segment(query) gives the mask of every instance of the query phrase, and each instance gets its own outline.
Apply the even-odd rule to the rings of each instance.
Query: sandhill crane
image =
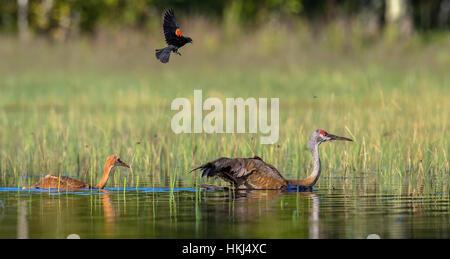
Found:
[[[117,155],[112,155],[107,158],[104,167],[104,171],[103,176],[99,184],[93,186],[87,183],[73,179],[68,177],[51,175],[47,175],[40,181],[29,187],[22,187],[22,189],[64,189],[68,190],[85,189],[103,189],[107,182],[111,172],[114,167],[119,166],[130,168],[129,165],[121,161]]]
[[[260,157],[246,158],[229,158],[223,157],[213,161],[204,164],[190,171],[200,170],[202,171],[202,177],[217,177],[229,183],[236,189],[288,189],[293,188],[310,189],[316,183],[319,178],[321,170],[321,163],[319,155],[319,145],[324,142],[335,140],[353,141],[351,139],[330,134],[323,130],[318,129],[313,132],[309,140],[309,148],[313,157],[314,165],[313,171],[307,178],[300,180],[288,180],[284,178],[274,166],[263,161]]]

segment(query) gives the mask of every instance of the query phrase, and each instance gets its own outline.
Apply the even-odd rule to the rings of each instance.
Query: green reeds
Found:
[[[324,169],[316,187],[330,188],[339,180],[346,180],[364,175],[365,179],[399,186],[401,179],[415,184],[414,191],[423,182],[449,183],[446,174],[449,170],[449,83],[446,68],[449,63],[448,57],[442,55],[448,47],[445,41],[428,50],[419,49],[405,60],[398,54],[380,54],[393,49],[376,48],[357,56],[358,64],[353,63],[354,59],[325,50],[316,52],[299,50],[298,54],[282,53],[266,58],[252,52],[232,54],[224,50],[224,56],[214,58],[214,63],[197,60],[191,66],[181,66],[179,70],[160,67],[142,70],[142,58],[131,61],[131,67],[111,68],[109,62],[98,64],[100,59],[95,52],[89,55],[67,46],[70,50],[96,65],[86,69],[83,64],[73,64],[73,70],[63,70],[56,64],[42,65],[40,73],[29,68],[10,73],[4,68],[0,69],[2,80],[1,88],[5,94],[0,97],[0,174],[2,186],[19,186],[35,178],[21,179],[26,176],[38,176],[49,172],[67,175],[94,184],[100,180],[104,159],[112,153],[120,154],[122,161],[133,163],[132,180],[127,183],[134,186],[170,187],[171,200],[175,201],[174,188],[198,185],[208,180],[186,173],[199,164],[224,156],[235,157],[249,157],[257,155],[273,165],[288,179],[304,178],[312,170],[312,160],[307,146],[309,137],[313,130],[321,128],[335,134],[350,137],[354,142],[343,143],[335,142],[322,144],[320,150]],[[169,127],[175,112],[169,108],[173,98],[182,97],[192,100],[193,89],[202,89],[204,97],[216,97],[222,100],[231,97],[280,97],[280,140],[274,145],[259,145],[259,134],[174,134]],[[109,186],[121,187],[121,174],[116,174],[108,181]],[[250,57],[238,63],[228,59],[240,54]],[[438,186],[447,193],[449,184]],[[26,58],[28,50],[16,54]],[[232,51],[241,51],[238,44]],[[195,200],[200,203],[201,191]],[[141,50],[140,54],[145,56],[147,51]],[[47,54],[53,50],[48,46]],[[428,51],[426,56],[420,51]],[[250,64],[251,60],[261,60]]]

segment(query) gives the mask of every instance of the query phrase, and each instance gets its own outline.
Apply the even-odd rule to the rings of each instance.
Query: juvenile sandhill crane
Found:
[[[323,130],[318,129],[313,132],[309,140],[309,148],[313,157],[314,165],[313,171],[307,178],[300,180],[288,180],[284,178],[274,166],[265,162],[260,158],[256,156],[252,158],[229,158],[223,157],[213,161],[204,164],[190,171],[202,170],[202,177],[217,177],[229,183],[236,189],[288,189],[292,188],[311,189],[314,184],[318,181],[321,170],[321,163],[319,155],[319,145],[324,142],[335,140],[353,141],[351,139],[330,134]]]
[[[121,161],[117,155],[112,155],[107,158],[104,167],[104,171],[103,176],[99,184],[93,186],[87,183],[73,179],[68,177],[51,175],[47,175],[40,181],[29,187],[22,187],[22,189],[63,189],[67,190],[86,189],[103,189],[107,182],[111,172],[114,167],[119,166],[130,168],[129,165]]]

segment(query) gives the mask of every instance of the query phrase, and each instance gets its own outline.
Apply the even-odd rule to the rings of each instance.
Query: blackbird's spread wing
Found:
[[[169,45],[179,46],[180,44],[181,36],[181,32],[179,37],[177,34],[177,30],[179,30],[179,27],[176,21],[173,10],[171,9],[170,9],[165,12],[164,16],[163,27],[166,43]]]

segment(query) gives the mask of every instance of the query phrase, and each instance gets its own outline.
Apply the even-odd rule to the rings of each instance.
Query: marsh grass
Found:
[[[424,191],[449,193],[449,123],[450,97],[448,37],[434,43],[420,44],[420,37],[391,45],[380,43],[370,48],[355,48],[353,53],[339,48],[340,44],[300,41],[300,48],[286,38],[303,36],[279,30],[276,43],[266,40],[258,41],[274,31],[269,28],[255,32],[254,39],[244,36],[241,41],[220,41],[214,32],[210,41],[199,41],[183,50],[183,57],[174,56],[169,64],[162,66],[153,57],[155,42],[140,45],[129,52],[113,44],[91,44],[87,41],[53,45],[37,41],[36,48],[10,40],[0,41],[0,91],[0,186],[30,185],[47,173],[72,177],[95,184],[100,180],[104,159],[114,152],[131,165],[133,169],[116,169],[107,186],[163,187],[196,186],[206,182],[223,185],[213,180],[201,179],[198,173],[186,173],[195,166],[222,156],[234,157],[258,155],[275,166],[288,178],[297,179],[304,177],[313,167],[307,144],[311,131],[319,128],[354,139],[353,143],[326,143],[321,146],[323,173],[316,187],[332,189],[337,181],[343,181],[349,190],[365,192],[375,182],[379,191],[392,192],[420,193]],[[280,138],[275,145],[260,145],[258,134],[174,134],[170,128],[170,120],[176,112],[170,110],[170,103],[176,96],[192,99],[194,89],[203,89],[203,98],[216,97],[223,100],[228,97],[280,97]],[[172,193],[171,208],[176,206],[176,200]],[[219,46],[205,48],[205,43]],[[202,201],[198,192],[196,202]],[[356,184],[361,188],[351,189]]]

